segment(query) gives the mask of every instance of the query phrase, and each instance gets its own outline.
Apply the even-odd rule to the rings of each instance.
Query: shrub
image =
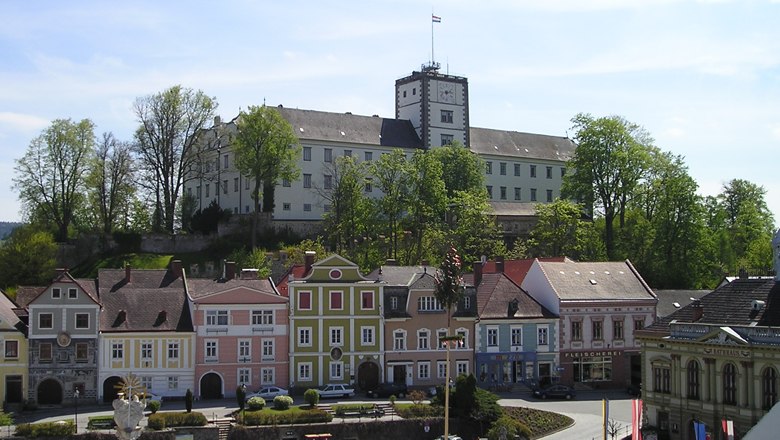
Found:
[[[274,397],[274,408],[278,410],[285,410],[289,409],[293,402],[292,397],[284,395]]]
[[[8,426],[13,425],[13,419],[11,415],[3,412],[0,412],[0,426]]]
[[[423,400],[424,400],[426,396],[424,392],[420,390],[413,390],[407,394],[410,400],[416,404],[421,404]]]
[[[395,406],[395,405],[397,398],[395,395],[391,395],[389,398],[389,403],[392,405],[390,406]]]
[[[147,405],[152,414],[154,414],[158,412],[161,406],[161,402],[156,400],[151,400],[147,402]]]
[[[257,396],[250,398],[247,402],[248,409],[255,411],[257,410],[261,410],[266,404],[265,400],[261,397]]]
[[[245,413],[245,425],[268,425],[291,424],[328,423],[332,421],[333,416],[327,412],[319,409],[303,409],[299,411],[279,412],[271,412],[261,411]],[[277,396],[280,397],[288,397],[286,396]]]
[[[88,422],[87,429],[112,429],[117,425],[112,415],[107,415],[105,416],[96,416],[90,417]]]
[[[309,404],[312,407],[316,406],[319,402],[320,396],[316,389],[307,389],[304,394],[304,398],[305,402]]]
[[[17,425],[15,435],[25,437],[65,437],[75,433],[75,426],[73,420],[66,420],[64,421]]]
[[[518,420],[529,428],[533,437],[540,437],[548,433],[559,430],[570,425],[574,422],[570,417],[557,413],[523,407],[506,407],[502,409],[506,415],[514,419]]]
[[[409,405],[397,405],[396,410],[399,416],[406,418],[422,418],[439,417],[443,416],[444,408],[439,406],[435,406],[426,404],[413,404]]]
[[[531,431],[528,426],[517,420],[507,415],[504,415],[495,422],[487,434],[489,440],[499,440],[502,434],[502,430],[505,430],[506,438],[514,438],[519,435],[527,439],[531,439]]]
[[[348,413],[352,413],[357,412],[363,415],[367,415],[376,409],[376,405],[372,403],[368,404],[343,404],[335,405],[332,407],[337,417],[344,417]]]
[[[153,414],[148,417],[147,424],[150,429],[161,430],[169,427],[190,426],[204,426],[208,423],[205,415],[199,412],[193,412],[189,413],[183,412],[166,412]]]
[[[193,401],[193,395],[192,391],[188,388],[185,394],[185,408],[187,413],[189,413],[192,411]]]

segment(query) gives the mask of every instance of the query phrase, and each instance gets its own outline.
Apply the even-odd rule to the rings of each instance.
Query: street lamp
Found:
[[[450,383],[450,352],[451,348],[458,348],[463,346],[463,335],[456,335],[454,336],[447,336],[440,338],[440,342],[446,349],[446,361],[445,404],[444,436],[445,440],[449,440],[449,405]]]
[[[217,152],[216,165],[218,173],[217,183],[216,187],[217,193],[217,203],[221,210],[220,199],[220,194],[222,189],[221,176],[221,166],[220,162],[221,156],[221,147],[218,141],[217,148]]]
[[[78,401],[80,393],[79,389],[77,387],[74,392],[75,413],[75,433],[78,434]]]
[[[242,400],[245,400],[243,401],[241,406],[242,412],[242,424],[246,426],[245,413],[246,401],[245,403],[246,397],[246,384],[242,384],[241,388],[242,392]]]

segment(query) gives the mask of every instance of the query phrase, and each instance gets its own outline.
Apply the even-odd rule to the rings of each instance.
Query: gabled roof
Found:
[[[295,280],[303,278],[307,275],[307,270],[305,265],[301,264],[295,264],[289,268],[285,274],[281,277],[276,285],[277,290],[281,296],[289,297],[289,293],[288,284],[291,278]]]
[[[22,307],[27,307],[49,288],[52,284],[59,283],[75,283],[95,304],[100,304],[97,292],[96,280],[90,279],[74,279],[66,269],[58,269],[54,278],[51,283],[45,286],[20,286],[17,290],[17,303]]]
[[[569,260],[562,262],[549,262],[539,261],[540,267],[555,292],[561,301],[578,300],[656,300],[656,296],[628,260],[624,262],[576,262]]]
[[[491,129],[471,127],[470,132],[470,151],[483,155],[490,155],[505,156],[513,158],[530,158],[564,162],[569,160],[573,155],[576,145],[572,140],[564,137]]]
[[[375,270],[365,277],[370,280],[380,281],[389,286],[411,286],[426,275],[432,284],[436,268],[429,266],[397,266],[387,265]],[[424,285],[417,285],[415,289],[425,289]]]
[[[537,318],[558,318],[555,314],[551,312],[540,304],[518,285],[502,273],[488,273],[482,275],[482,280],[477,289],[477,311],[480,319]],[[465,274],[464,279],[465,284],[473,284],[473,274]]]
[[[20,320],[16,311],[18,307],[4,292],[0,292],[0,319],[4,327],[14,328],[25,334],[26,332],[26,325]]]
[[[276,108],[291,125],[296,136],[303,141],[307,140],[346,143],[415,149],[423,148],[422,143],[410,120],[405,120],[355,115],[348,113],[335,113],[311,110],[303,110],[287,108],[280,106]]]
[[[533,263],[535,259],[527,259],[505,260],[503,273],[515,283],[520,286]],[[496,262],[495,260],[487,260],[483,266],[482,273],[497,273]],[[539,261],[550,262],[557,262],[574,261],[562,256],[560,257],[538,258]]]
[[[201,278],[187,278],[188,292],[195,303],[199,303],[242,304],[254,304],[283,303],[288,300],[279,294],[269,279],[241,279],[217,280]]]
[[[737,279],[701,297],[697,303],[692,303],[665,317],[662,317],[653,324],[645,329],[642,333],[655,334],[668,334],[671,322],[711,324],[723,326],[780,326],[780,283],[770,279]],[[702,313],[701,318],[695,320],[695,307],[702,307]],[[764,301],[760,307],[753,309],[754,301]]]
[[[123,332],[127,331],[160,332],[166,331],[189,332],[194,331],[183,279],[175,275],[171,270],[161,269],[150,270],[142,269],[134,269],[130,271],[130,282],[126,281],[126,269],[99,269],[98,276],[99,293],[103,308],[100,320],[100,332]]]
[[[658,298],[656,314],[659,317],[664,317],[669,315],[686,306],[692,302],[692,298],[697,299],[709,293],[709,290],[654,290],[654,292]]]

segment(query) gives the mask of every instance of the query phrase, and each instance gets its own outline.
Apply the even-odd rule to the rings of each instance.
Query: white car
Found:
[[[351,397],[355,395],[355,391],[353,387],[349,385],[343,384],[327,384],[317,389],[320,398]]]
[[[145,398],[147,402],[150,401],[155,401],[162,402],[162,397],[153,393],[149,392],[144,392],[146,393],[140,393],[138,394],[139,400],[144,400]]]
[[[268,386],[260,389],[256,392],[252,393],[246,395],[246,400],[255,397],[260,397],[266,400],[271,400],[277,396],[288,395],[288,390],[279,387],[273,386]]]

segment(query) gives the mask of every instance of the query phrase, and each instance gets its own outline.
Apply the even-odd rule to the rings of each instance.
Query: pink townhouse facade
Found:
[[[289,384],[288,299],[280,295],[270,280],[258,279],[256,271],[242,271],[241,276],[235,277],[234,263],[227,263],[225,279],[188,279],[188,292],[193,302],[194,325],[196,333],[195,378],[195,395],[202,399],[212,399],[235,396],[238,387],[246,385],[247,392],[252,392],[267,384],[287,388]]]

